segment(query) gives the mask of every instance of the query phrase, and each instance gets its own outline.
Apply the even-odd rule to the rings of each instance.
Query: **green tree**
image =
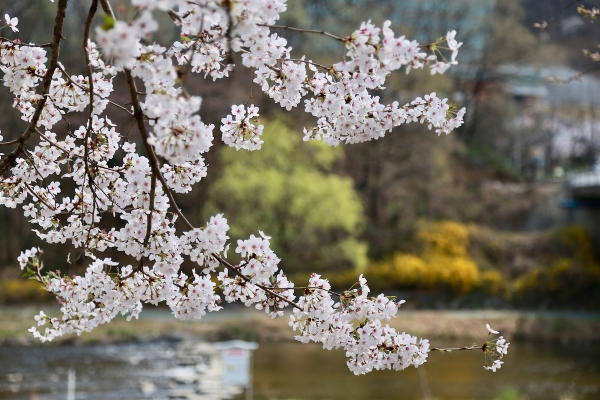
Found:
[[[367,246],[358,239],[363,223],[361,203],[350,178],[339,176],[333,173],[334,163],[344,156],[342,149],[327,146],[320,142],[301,143],[302,137],[297,130],[291,129],[292,120],[277,116],[266,123],[263,138],[265,142],[260,152],[238,152],[232,148],[224,148],[221,153],[221,175],[210,188],[208,204],[203,208],[206,215],[223,212],[231,222],[231,235],[233,239],[246,238],[259,227],[268,235],[273,235],[272,247],[283,260],[287,271],[311,271],[325,268],[339,270],[351,267],[361,270],[365,268]]]

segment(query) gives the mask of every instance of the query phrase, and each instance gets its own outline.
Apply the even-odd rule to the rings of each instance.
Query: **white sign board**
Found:
[[[239,348],[231,348],[229,349],[224,349],[222,353],[224,369],[223,374],[223,380],[224,384],[247,387],[250,383],[250,350]]]
[[[252,386],[251,367],[251,351],[258,348],[258,344],[249,342],[237,341],[216,343],[216,347],[221,350],[222,354],[223,368],[223,383],[227,385],[241,386],[249,388]]]

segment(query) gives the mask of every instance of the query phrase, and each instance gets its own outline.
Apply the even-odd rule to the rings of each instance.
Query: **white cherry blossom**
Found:
[[[320,342],[325,349],[344,348],[349,369],[357,375],[380,369],[400,370],[425,363],[431,347],[428,341],[391,328],[387,322],[396,315],[402,302],[383,295],[372,296],[366,280],[361,276],[354,288],[336,294],[326,279],[312,273],[307,286],[299,288],[289,281],[279,264],[284,264],[270,247],[270,238],[262,232],[236,244],[237,264],[227,259],[229,224],[222,214],[215,215],[202,227],[187,219],[175,202],[174,193],[188,193],[209,172],[203,155],[212,148],[214,126],[201,121],[202,98],[188,94],[182,70],[212,79],[225,79],[234,68],[232,52],[240,54],[242,67],[251,68],[253,82],[276,103],[287,110],[303,105],[303,110],[316,118],[316,125],[304,129],[304,140],[321,140],[330,145],[351,144],[380,138],[397,126],[414,121],[425,124],[439,134],[448,133],[463,124],[465,109],[453,110],[447,101],[430,92],[407,103],[382,104],[375,90],[383,90],[388,74],[403,68],[407,72],[429,66],[431,74],[443,73],[455,63],[460,45],[453,30],[444,39],[451,54],[450,61],[422,51],[420,43],[395,34],[388,20],[380,27],[367,20],[345,38],[329,35],[345,53],[342,60],[328,67],[303,57],[293,58],[287,41],[273,25],[287,8],[286,0],[251,0],[224,2],[213,0],[131,0],[139,12],[128,21],[125,16],[105,15],[103,25],[93,25],[84,51],[90,70],[80,75],[72,74],[60,62],[61,33],[54,37],[50,46],[0,40],[0,69],[5,88],[13,94],[13,105],[28,126],[6,154],[0,154],[0,203],[12,209],[20,205],[38,237],[48,243],[70,243],[89,264],[84,275],[71,277],[42,265],[40,248],[27,249],[17,258],[21,269],[58,298],[62,316],[50,317],[40,311],[30,332],[44,342],[67,334],[88,332],[120,315],[136,319],[146,304],[165,303],[177,319],[201,319],[206,313],[221,310],[220,301],[237,301],[264,311],[273,318],[282,316],[285,307],[291,309],[290,324],[300,342]],[[221,116],[222,141],[235,149],[260,150],[263,140],[258,107],[248,103],[232,106],[230,115]],[[181,35],[177,42],[159,45],[152,38],[159,26],[154,14],[168,12]],[[509,344],[501,337],[481,347],[494,361],[485,369],[498,370]],[[60,31],[67,9],[68,0],[59,0],[55,27]],[[113,124],[115,112],[135,122],[137,130]],[[102,254],[109,249],[120,252],[127,261],[123,266]],[[126,82],[129,99],[115,92],[114,82]],[[18,19],[5,15],[6,26],[17,32]],[[198,265],[189,274],[180,269],[185,259]],[[219,295],[213,273],[219,282]],[[99,7],[98,14],[110,7]]]

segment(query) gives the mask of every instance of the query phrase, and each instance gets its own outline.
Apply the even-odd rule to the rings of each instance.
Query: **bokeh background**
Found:
[[[23,249],[41,246],[46,267],[71,274],[84,272],[87,263],[79,250],[67,245],[48,246],[39,241],[20,212],[0,207],[0,399],[61,399],[68,368],[77,368],[87,398],[164,398],[174,383],[162,373],[181,364],[180,340],[252,339],[262,343],[256,355],[256,399],[396,398],[572,399],[596,399],[600,390],[598,346],[600,327],[600,84],[599,64],[582,51],[598,52],[600,25],[585,19],[565,0],[291,0],[280,24],[323,30],[342,36],[350,35],[368,17],[378,26],[389,19],[396,34],[416,39],[424,45],[455,29],[462,45],[457,64],[441,77],[426,70],[391,74],[382,101],[404,103],[433,91],[468,110],[463,128],[441,138],[421,124],[402,125],[375,142],[335,147],[302,141],[302,129],[316,122],[300,110],[284,112],[256,88],[250,91],[250,72],[237,67],[230,78],[215,82],[190,75],[185,77],[190,93],[203,96],[202,119],[217,126],[233,105],[249,101],[259,106],[265,128],[263,150],[256,152],[237,151],[222,144],[216,128],[213,149],[207,154],[208,176],[189,194],[175,197],[192,224],[201,225],[213,214],[224,213],[231,227],[232,242],[261,230],[272,237],[272,246],[291,280],[302,285],[313,271],[327,276],[336,290],[348,289],[364,273],[372,289],[408,300],[394,326],[444,344],[470,344],[485,338],[487,322],[517,343],[504,368],[492,377],[479,370],[485,359],[468,355],[435,355],[428,376],[413,370],[354,379],[343,364],[343,354],[330,355],[315,347],[304,348],[280,342],[293,336],[286,326],[231,307],[223,316],[196,323],[174,322],[166,309],[157,308],[143,312],[140,321],[128,323],[120,319],[87,335],[62,339],[63,347],[21,347],[33,343],[27,331],[41,303],[48,314],[59,312],[54,300],[34,282],[22,278],[16,259]],[[0,0],[0,13],[19,17],[19,36],[23,42],[46,42],[52,28],[55,3],[37,0]],[[83,73],[81,31],[90,0],[70,1],[61,59],[69,73]],[[344,56],[340,43],[318,35],[281,31],[297,54],[329,66]],[[13,110],[9,91],[0,89],[0,129],[6,141],[17,137],[26,125]],[[163,23],[156,39],[164,46],[178,37],[167,15],[156,15]],[[136,12],[115,0],[111,1],[120,18],[132,18]],[[116,77],[115,101],[125,103],[128,95]],[[119,131],[126,132],[134,121],[114,116]],[[110,252],[106,255],[124,264],[133,262],[125,256]],[[600,7],[600,1],[578,1],[580,5]],[[533,26],[548,20],[545,31]],[[2,34],[12,39],[18,35],[3,30]],[[144,393],[151,381],[156,390]],[[71,118],[73,126],[85,121]]]

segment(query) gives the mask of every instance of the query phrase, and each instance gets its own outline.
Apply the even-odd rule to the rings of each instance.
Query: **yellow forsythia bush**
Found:
[[[436,223],[422,224],[415,237],[421,246],[421,251],[417,254],[396,253],[391,261],[374,263],[369,266],[366,273],[368,279],[383,288],[400,287],[417,287],[424,288],[447,287],[461,293],[467,293],[480,284],[480,272],[478,266],[468,254],[469,236],[469,230],[465,225],[451,221],[445,221]]]
[[[45,290],[39,282],[25,279],[11,279],[7,280],[0,280],[0,304],[3,305],[44,302],[54,298],[53,296]]]
[[[421,242],[425,247],[425,252],[430,252],[439,255],[445,255],[453,257],[468,257],[469,232],[468,227],[460,223],[452,221],[443,221],[435,223],[425,224],[417,231],[416,236],[417,240]]]

